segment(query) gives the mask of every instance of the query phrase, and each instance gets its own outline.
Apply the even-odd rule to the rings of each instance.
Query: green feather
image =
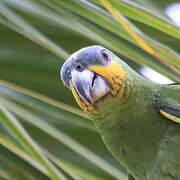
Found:
[[[180,86],[178,83],[173,85],[161,85],[148,80],[144,78],[134,71],[130,67],[111,52],[106,50],[106,60],[115,59],[124,71],[125,76],[123,80],[123,90],[123,94],[117,95],[107,94],[107,96],[97,101],[96,106],[100,111],[102,116],[93,116],[93,121],[99,132],[104,142],[109,150],[116,158],[127,170],[130,175],[131,179],[140,180],[180,180],[180,124],[178,124],[176,120],[180,119]],[[96,65],[97,59],[95,58],[99,57],[98,62],[103,61],[102,66],[106,66],[101,56],[97,56],[105,48],[98,46],[92,46],[79,51],[78,51],[72,60],[68,60],[62,69],[61,75],[67,85],[67,79],[64,73],[67,69],[73,68],[72,62],[73,63],[77,61],[82,62],[88,65]]]
[[[171,120],[176,121],[174,122],[180,123],[180,83],[176,83],[174,84],[166,85],[162,87],[161,92],[161,99],[163,99],[163,103],[160,107],[161,114],[170,119]]]
[[[130,82],[128,88],[128,95],[124,101],[116,99],[106,99],[106,103],[104,102],[98,104],[105,113],[103,117],[95,119],[94,122],[98,129],[107,147],[112,153],[129,172],[137,180],[180,180],[180,125],[164,117],[160,114],[160,110],[163,110],[172,115],[179,117],[180,111],[180,86],[178,85],[170,86],[172,85],[160,85],[147,80],[141,77],[136,73],[125,66],[123,66],[126,73],[126,81]]]

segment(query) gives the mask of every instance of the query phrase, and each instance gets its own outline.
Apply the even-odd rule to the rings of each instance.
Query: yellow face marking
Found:
[[[180,123],[180,118],[179,118],[168,113],[164,111],[160,110],[160,113],[167,118],[177,123]]]
[[[88,67],[90,70],[100,75],[107,80],[109,84],[110,84],[112,89],[111,88],[111,93],[114,95],[118,94],[117,93],[121,94],[123,92],[119,92],[121,88],[121,90],[123,90],[122,85],[123,87],[123,81],[125,77],[125,73],[124,73],[123,69],[120,64],[119,64],[114,60],[112,60],[112,63],[106,66],[94,65]]]
[[[87,67],[90,68],[88,69],[100,75],[105,79],[107,80],[111,87],[111,94],[115,96],[118,95],[120,96],[121,94],[123,97],[124,85],[123,81],[125,78],[125,74],[120,64],[119,64],[114,60],[111,61],[113,62],[109,65],[105,66],[95,65]],[[70,81],[70,85],[72,93],[77,103],[83,110],[88,112],[93,115],[99,115],[101,114],[99,109],[94,105],[89,104],[81,99],[78,94],[73,85],[72,81]]]
[[[82,100],[80,98],[78,94],[73,85],[72,81],[70,81],[70,87],[73,95],[77,103],[83,110],[88,112],[93,115],[99,115],[100,113],[100,111],[98,109]]]

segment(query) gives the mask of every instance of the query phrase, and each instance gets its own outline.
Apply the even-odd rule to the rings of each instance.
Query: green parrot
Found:
[[[106,146],[118,161],[126,168],[132,179],[139,180],[180,180],[180,93],[180,83],[176,83],[167,85],[161,85],[146,79],[133,70],[123,61],[110,51],[99,45],[95,45],[89,47],[83,48],[71,55],[63,65],[60,72],[61,79],[66,87],[71,90],[76,101],[79,106],[92,117],[93,121],[99,132]]]

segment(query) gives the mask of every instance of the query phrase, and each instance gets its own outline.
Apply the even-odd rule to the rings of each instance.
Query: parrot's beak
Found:
[[[95,100],[96,101],[108,93],[110,88],[109,87],[109,86],[105,79],[100,76],[97,74],[89,70],[78,71],[74,70],[71,73],[72,79],[71,79],[73,87],[76,91],[80,98],[82,100],[88,103],[89,104],[94,104]]]

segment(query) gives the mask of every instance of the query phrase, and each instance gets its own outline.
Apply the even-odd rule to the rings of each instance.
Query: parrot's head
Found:
[[[66,87],[67,87],[71,90],[76,101],[83,110],[87,111],[91,114],[96,115],[101,113],[99,107],[102,102],[106,103],[109,98],[113,98],[119,96],[123,96],[124,92],[123,93],[124,88],[125,72],[124,70],[127,65],[122,61],[115,55],[110,51],[99,45],[92,46],[81,49],[70,56],[63,65],[60,72],[61,79]]]

